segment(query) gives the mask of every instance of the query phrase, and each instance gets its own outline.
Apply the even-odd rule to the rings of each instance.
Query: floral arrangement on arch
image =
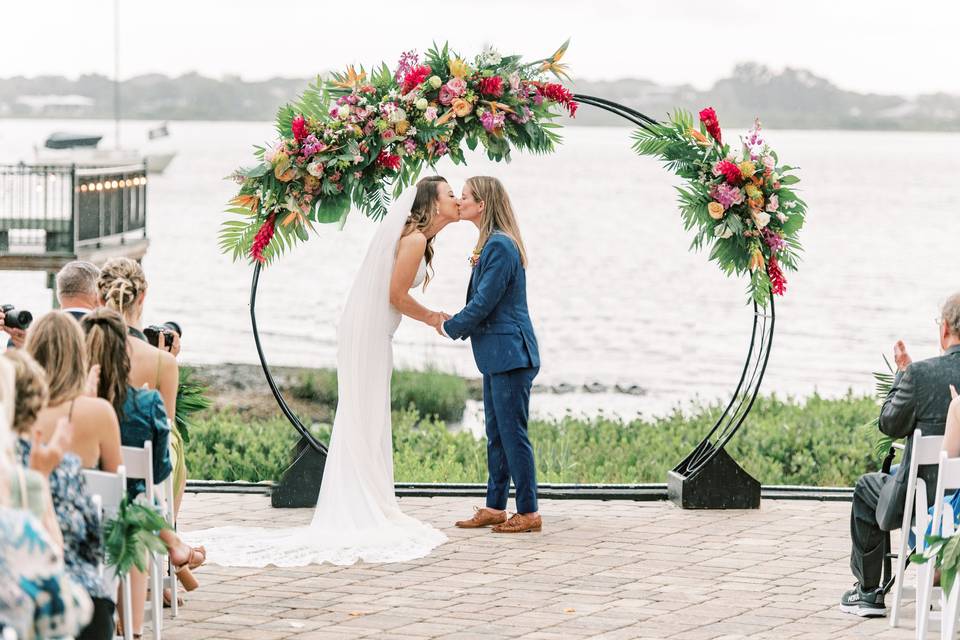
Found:
[[[714,108],[706,108],[699,112],[699,127],[695,129],[692,113],[676,111],[667,123],[649,125],[636,131],[634,149],[640,154],[654,156],[665,162],[668,168],[686,181],[686,185],[678,187],[680,206],[685,228],[696,230],[692,245],[696,249],[712,244],[710,259],[717,261],[725,273],[750,274],[749,292],[752,299],[765,308],[770,294],[783,295],[787,287],[783,269],[795,270],[801,246],[797,237],[805,219],[806,205],[793,188],[801,179],[789,173],[796,168],[780,164],[778,156],[764,140],[759,120],[742,140],[739,150],[735,152],[722,139],[722,132]]]
[[[231,177],[241,186],[227,211],[238,216],[222,223],[219,247],[235,259],[245,256],[258,263],[269,263],[291,245],[307,239],[314,223],[344,223],[352,205],[371,218],[380,219],[391,201],[386,188],[392,184],[394,196],[416,182],[422,169],[447,156],[455,163],[464,163],[463,144],[472,150],[482,144],[491,160],[510,160],[511,147],[536,153],[549,153],[561,139],[552,120],[564,109],[572,118],[578,108],[571,92],[559,83],[547,82],[545,73],[566,78],[566,66],[560,63],[569,41],[548,58],[525,64],[518,55],[504,56],[489,47],[469,63],[445,46],[433,46],[422,59],[413,51],[403,54],[394,72],[383,63],[369,74],[352,67],[325,80],[317,79],[296,102],[281,107],[277,117],[278,141],[255,150],[256,166],[236,170]]]

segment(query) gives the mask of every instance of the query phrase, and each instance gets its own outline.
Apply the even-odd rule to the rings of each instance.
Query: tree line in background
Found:
[[[581,80],[569,86],[573,91],[614,100],[660,119],[678,106],[693,111],[708,103],[722,113],[726,126],[747,128],[761,112],[767,128],[960,131],[960,96],[940,93],[909,97],[849,92],[808,71],[788,68],[778,73],[754,62],[737,65],[730,77],[719,80],[705,92],[688,85],[666,86],[639,79],[604,81]],[[121,82],[121,115],[126,119],[163,120],[218,120],[263,121],[273,119],[279,106],[301,94],[310,80],[303,78],[280,78],[251,82],[232,76],[215,79],[192,73],[173,78],[159,74],[141,75]],[[103,75],[86,75],[73,80],[58,76],[0,78],[0,117],[113,118],[114,95],[113,80]],[[581,109],[572,124],[591,125],[623,125],[623,120],[599,110]]]

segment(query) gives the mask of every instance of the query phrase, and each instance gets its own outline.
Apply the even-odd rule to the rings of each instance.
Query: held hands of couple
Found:
[[[439,335],[443,336],[442,324],[452,316],[444,312],[431,312],[427,320],[427,324],[433,327]]]

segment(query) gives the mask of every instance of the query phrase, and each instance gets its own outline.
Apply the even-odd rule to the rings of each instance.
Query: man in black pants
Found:
[[[913,363],[902,341],[898,341],[894,351],[897,370],[892,389],[882,407],[879,423],[881,432],[894,438],[907,438],[902,461],[895,476],[881,473],[871,473],[859,477],[854,491],[851,518],[852,551],[850,565],[858,583],[841,597],[841,610],[865,617],[881,617],[887,615],[881,583],[886,532],[898,529],[902,522],[906,498],[912,440],[918,430],[924,435],[943,435],[949,406],[951,401],[950,385],[960,386],[960,292],[950,297],[944,305],[939,319],[941,356]],[[937,480],[937,466],[925,465],[918,468],[918,475],[926,482],[928,506],[933,503]]]

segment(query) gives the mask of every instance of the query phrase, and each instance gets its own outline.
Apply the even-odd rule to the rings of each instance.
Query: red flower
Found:
[[[273,237],[275,230],[275,213],[272,212],[255,236],[250,252],[251,257],[256,261],[262,264],[265,260],[263,254]]]
[[[786,288],[786,280],[778,264],[775,254],[771,254],[767,264],[767,271],[771,284],[771,289],[773,294],[782,296],[785,292]]]
[[[708,132],[717,142],[722,144],[720,125],[715,110],[711,107],[707,107],[700,111],[699,114],[700,121],[704,124]]]
[[[407,72],[404,78],[401,94],[407,94],[418,86],[432,73],[432,69],[426,65],[420,65]]]
[[[298,115],[293,120],[291,126],[292,132],[297,142],[301,142],[307,135],[307,128],[305,119],[303,115]]]
[[[480,93],[486,95],[499,98],[503,95],[503,79],[499,76],[491,76],[493,77],[481,78],[478,84]]]
[[[542,92],[547,99],[560,104],[566,108],[570,116],[574,117],[579,104],[573,100],[573,94],[562,85],[555,83],[547,83],[542,88]]]
[[[725,160],[716,163],[714,170],[714,173],[718,175],[721,174],[725,175],[727,182],[732,185],[737,185],[741,180],[741,172],[739,167],[735,163]]]
[[[390,170],[395,170],[399,169],[401,163],[401,159],[399,156],[389,153],[385,150],[381,150],[375,162],[380,166]]]

